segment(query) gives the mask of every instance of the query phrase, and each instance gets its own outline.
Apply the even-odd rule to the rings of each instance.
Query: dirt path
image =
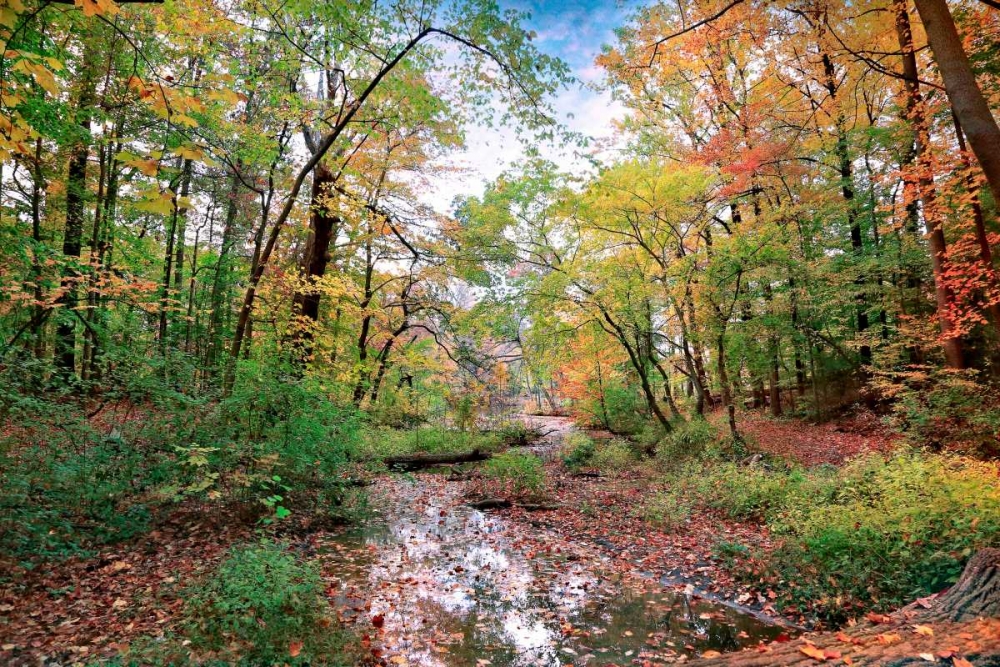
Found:
[[[364,526],[338,535],[314,536],[307,548],[320,556],[343,617],[364,632],[374,654],[390,665],[581,665],[668,664],[684,658],[747,647],[785,635],[789,632],[730,602],[708,600],[694,594],[692,585],[678,579],[659,581],[594,541],[592,533],[575,537],[546,524],[545,513],[527,514],[521,511],[481,512],[465,505],[469,482],[449,481],[440,473],[388,477],[376,485],[372,501],[378,513]],[[568,419],[533,417],[533,424],[549,434],[533,450],[544,458],[553,458],[562,437],[573,429]],[[615,537],[610,531],[603,536],[608,543]]]

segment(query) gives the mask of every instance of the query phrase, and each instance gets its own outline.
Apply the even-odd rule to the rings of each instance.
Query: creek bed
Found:
[[[709,651],[729,651],[776,639],[788,630],[764,622],[750,613],[650,583],[651,589],[622,578],[607,558],[585,544],[567,543],[539,528],[526,536],[526,526],[464,505],[459,483],[448,483],[438,474],[384,478],[373,493],[374,516],[361,527],[321,538],[316,545],[342,615],[370,638],[372,648],[390,664],[438,666],[493,665],[497,666],[558,665],[664,664]]]

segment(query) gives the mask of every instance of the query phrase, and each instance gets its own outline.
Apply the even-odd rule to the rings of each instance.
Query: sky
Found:
[[[551,101],[558,120],[572,130],[594,139],[606,139],[614,133],[613,121],[624,115],[623,106],[612,100],[609,92],[595,90],[587,86],[602,82],[604,72],[593,63],[604,45],[614,43],[614,29],[624,24],[635,1],[624,3],[619,0],[499,0],[502,8],[529,12],[532,16],[523,26],[536,32],[534,44],[539,51],[559,58],[566,62],[579,82],[562,91]],[[495,179],[504,171],[524,157],[523,149],[511,130],[501,128],[469,127],[465,149],[447,156],[447,162],[465,169],[435,178],[423,197],[441,213],[450,213],[455,197],[481,194],[486,183]],[[564,170],[576,173],[585,168],[584,162],[573,156],[571,149],[542,145],[541,153]]]

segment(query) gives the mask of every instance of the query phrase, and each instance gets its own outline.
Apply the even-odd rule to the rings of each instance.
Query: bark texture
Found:
[[[880,620],[886,622],[874,623],[867,621],[839,632],[810,633],[786,642],[776,642],[740,652],[692,661],[688,664],[702,667],[726,665],[744,667],[791,666],[817,665],[823,663],[836,664],[871,665],[890,667],[924,664],[954,664],[953,657],[967,660],[975,666],[1000,665],[1000,549],[984,549],[970,559],[958,582],[946,592],[925,605],[916,603]],[[929,654],[940,659],[932,663],[920,657]],[[950,657],[941,659],[943,653]]]

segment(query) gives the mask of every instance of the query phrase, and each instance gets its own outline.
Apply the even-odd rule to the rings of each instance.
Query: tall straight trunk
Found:
[[[188,211],[187,207],[180,210],[177,221],[175,248],[173,288],[175,293],[179,293],[183,286],[183,273],[184,269]],[[190,189],[193,173],[193,163],[186,161],[185,166],[185,172],[181,179],[179,198],[185,200],[185,204],[190,193]]]
[[[106,182],[109,178],[112,145],[102,145],[99,150],[99,172],[97,182],[97,193],[94,211],[94,216],[90,242],[90,272],[86,297],[87,303],[86,319],[87,323],[84,333],[84,343],[80,371],[81,379],[87,381],[90,377],[93,366],[91,360],[97,341],[95,325],[97,300],[96,293],[96,281],[99,274],[99,267],[96,262],[100,240],[102,221],[102,213],[104,209],[104,200],[107,194]]]
[[[231,253],[236,233],[235,226],[238,213],[239,179],[234,174],[231,179],[226,201],[226,211],[223,224],[219,255],[212,278],[212,285],[209,298],[209,312],[208,339],[206,351],[206,366],[210,375],[215,373],[219,360],[219,353],[224,347],[222,331],[226,312],[228,312],[227,296],[230,282]]]
[[[704,414],[706,400],[706,391],[702,381],[702,376],[699,374],[694,355],[692,351],[692,345],[689,339],[689,328],[683,312],[679,305],[675,304],[675,313],[681,327],[681,347],[684,354],[685,360],[688,370],[688,377],[695,395],[696,403],[695,408],[696,414],[700,415]]]
[[[947,95],[985,176],[996,201],[1000,203],[1000,130],[978,85],[946,0],[915,0],[915,4],[944,83]]]
[[[919,87],[919,79],[910,26],[905,4],[897,1],[895,5],[897,35],[902,54],[905,86],[907,97],[907,111],[915,130],[914,149],[919,170],[918,189],[922,202],[935,285],[935,301],[946,362],[949,368],[964,368],[963,348],[961,338],[955,334],[950,312],[950,307],[954,300],[945,278],[946,241],[943,228],[943,222],[936,206],[936,190],[933,182],[932,167],[927,155],[929,134]]]
[[[794,277],[789,277],[789,285],[791,305],[791,311],[790,315],[793,333],[794,363],[796,379],[796,392],[799,396],[803,396],[806,390],[805,385],[805,373],[800,344],[799,328],[800,322],[796,284]]]
[[[62,254],[74,264],[81,255],[87,193],[87,170],[91,140],[91,120],[96,96],[94,64],[95,52],[91,44],[84,46],[83,67],[79,91],[75,105],[75,119],[78,136],[71,149],[67,171],[66,190],[66,212]],[[76,330],[74,318],[78,295],[74,268],[67,267],[62,285],[63,293],[58,302],[63,309],[56,332],[55,365],[65,377],[75,376],[76,366]]]
[[[314,170],[310,206],[310,228],[302,265],[302,275],[305,285],[294,294],[293,301],[293,312],[301,319],[294,333],[294,343],[300,347],[302,360],[311,356],[312,339],[314,326],[319,317],[321,294],[315,286],[316,281],[323,277],[331,258],[330,249],[338,232],[340,219],[330,208],[330,200],[334,193],[333,187],[337,177],[324,162],[320,162]]]
[[[361,404],[367,391],[369,378],[368,371],[365,367],[368,356],[368,348],[372,314],[367,311],[373,298],[372,281],[374,274],[374,267],[371,240],[371,230],[369,227],[365,243],[365,256],[366,264],[363,299],[360,304],[361,311],[365,313],[363,317],[357,343],[358,351],[358,361],[360,373],[353,392],[353,400],[356,406]]]
[[[188,295],[185,324],[185,339],[184,348],[185,352],[190,354],[192,351],[192,326],[196,316],[195,304],[197,289],[197,266],[199,243],[199,235],[196,231],[192,251],[190,275],[188,289]],[[214,210],[209,214],[214,216]]]
[[[838,108],[836,112],[835,123],[837,135],[836,151],[841,188],[841,195],[846,205],[851,248],[858,261],[864,257],[864,244],[862,230],[855,199],[853,171],[845,119],[842,111]],[[863,336],[869,327],[869,321],[867,309],[867,300],[864,292],[866,280],[864,275],[859,275],[855,281],[857,292],[855,298],[856,304],[856,328],[858,333]],[[837,94],[836,73],[831,57],[824,51],[821,57],[824,70],[825,86],[833,103],[837,105]],[[866,343],[861,345],[859,350],[862,364],[867,365],[871,364],[872,354],[871,347]]]
[[[36,147],[33,164],[32,179],[31,213],[32,219],[32,237],[34,245],[32,255],[32,272],[33,288],[36,304],[32,309],[31,326],[32,348],[35,358],[40,359],[44,356],[45,349],[43,331],[47,311],[42,304],[44,297],[44,290],[42,285],[41,244],[41,220],[42,194],[45,190],[46,186],[42,165],[42,154],[43,146],[42,137],[37,137],[36,142]]]
[[[780,390],[779,358],[780,340],[776,334],[770,334],[768,342],[770,365],[768,383],[769,403],[772,416],[777,417],[782,415],[782,408]],[[765,299],[770,317],[774,317],[772,286],[768,283],[764,283],[764,290]]]
[[[168,313],[170,307],[171,281],[175,278],[174,274],[175,250],[177,244],[183,245],[183,238],[179,239],[177,231],[184,228],[187,214],[186,202],[180,202],[181,197],[188,197],[193,161],[185,158],[181,164],[181,170],[175,185],[171,218],[167,229],[163,276],[162,280],[158,332],[161,354],[165,354],[167,349],[167,339],[169,318]]]
[[[716,360],[721,389],[721,400],[727,412],[727,417],[731,435],[736,439],[740,438],[737,428],[735,416],[735,407],[726,365],[727,363],[725,351],[725,332],[724,330],[718,335],[716,348],[717,348]]]

